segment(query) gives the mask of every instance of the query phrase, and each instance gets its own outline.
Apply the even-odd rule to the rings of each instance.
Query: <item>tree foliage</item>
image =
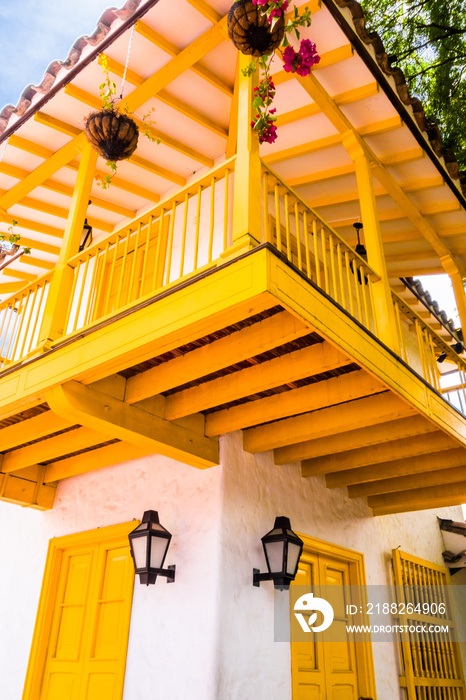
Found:
[[[445,146],[452,149],[456,154],[461,170],[466,170],[466,0],[362,0],[362,5],[367,17],[368,28],[377,31],[382,39],[393,66],[399,67],[404,71],[411,94],[421,99],[427,116],[437,123],[442,133]]]

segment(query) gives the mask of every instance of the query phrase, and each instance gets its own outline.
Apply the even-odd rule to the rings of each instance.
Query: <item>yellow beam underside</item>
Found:
[[[108,436],[88,427],[80,427],[62,434],[42,440],[32,445],[18,448],[4,454],[1,468],[3,472],[10,473],[35,464],[45,462],[63,455],[100,444],[108,440]],[[74,421],[69,421],[72,425]]]
[[[327,343],[323,343],[299,350],[244,369],[239,372],[227,375],[171,395],[167,398],[166,411],[167,417],[174,418],[204,410],[242,398],[316,374],[334,369],[348,363],[348,358]]]
[[[369,426],[383,422],[413,415],[414,408],[389,392],[379,394],[343,404],[329,407],[284,420],[246,430],[243,436],[243,445],[245,450],[253,453],[285,446],[308,439],[332,435],[336,433],[354,429],[363,429]]]
[[[150,454],[152,453],[152,447],[143,448],[138,446],[121,441],[101,447],[83,454],[62,459],[48,466],[45,471],[44,482],[49,483],[90,471],[123,462]]]
[[[413,490],[418,488],[421,482],[423,487],[430,487],[445,484],[451,484],[465,480],[466,470],[466,451],[462,465],[456,467],[424,472],[423,471],[421,479],[419,474],[411,474],[404,476],[379,480],[351,486],[348,487],[348,494],[350,498],[354,498],[393,493],[403,491]]]
[[[330,437],[316,439],[277,449],[274,453],[275,464],[279,465],[302,460],[323,457],[356,449],[375,445],[417,435],[421,435],[432,431],[436,428],[421,415],[388,422],[381,425],[369,426],[363,431],[357,430],[339,433]]]
[[[359,448],[335,455],[330,455],[303,460],[303,475],[312,476],[346,470],[356,467],[361,467],[403,458],[410,457],[455,447],[454,441],[442,432],[433,430],[429,434],[413,436],[394,441],[386,442],[382,444]]]
[[[30,507],[40,510],[49,510],[52,508],[56,492],[56,484],[48,484],[38,483],[37,479],[41,478],[42,470],[38,468],[37,471],[38,475],[35,479],[25,478],[19,475],[0,474],[0,500],[26,507]]]
[[[135,26],[136,31],[142,36],[155,45],[173,57],[180,53],[181,49],[168,40],[162,35],[155,31],[150,26],[139,20]],[[200,63],[192,65],[191,70],[216,88],[220,90],[229,97],[232,97],[233,92],[233,88],[218,76]],[[121,76],[123,75],[124,66],[120,66],[123,70],[119,73],[114,68],[115,61],[109,59],[109,70]],[[134,84],[139,84],[134,81],[134,77],[129,78],[127,70],[126,77]]]
[[[338,472],[327,474],[326,483],[329,488],[340,488],[341,486],[359,484],[385,479],[389,476],[393,478],[416,474],[420,477],[428,471],[461,466],[465,461],[465,450],[461,447],[455,447],[451,450],[451,443],[444,439],[445,435],[438,431],[434,434],[437,442],[432,451],[417,451],[411,456],[395,459],[364,467],[358,467]]]
[[[128,403],[133,403],[149,396],[157,394],[187,383],[196,378],[201,377],[267,351],[277,346],[294,340],[312,331],[296,318],[285,312],[281,312],[207,345],[192,351],[181,357],[170,360],[159,367],[155,367],[128,379],[125,398]]]
[[[14,448],[24,443],[46,437],[52,433],[71,427],[72,423],[59,417],[51,411],[47,411],[36,416],[3,428],[0,431],[0,452]]]
[[[243,404],[207,415],[206,420],[206,435],[218,435],[242,428],[251,426],[322,408],[340,401],[347,401],[367,395],[380,390],[380,382],[362,371],[356,372],[344,375],[279,394]]]
[[[69,420],[96,428],[105,434],[164,455],[199,468],[210,467],[219,464],[218,442],[205,437],[203,432],[197,432],[166,420],[159,416],[135,406],[131,406],[125,402],[72,380],[47,392],[47,400],[53,411]]]

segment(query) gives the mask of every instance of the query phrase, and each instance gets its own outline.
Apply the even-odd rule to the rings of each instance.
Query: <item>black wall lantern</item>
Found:
[[[88,223],[87,218],[85,218],[81,240],[79,248],[79,252],[82,252],[86,247],[92,243],[92,230],[93,232],[92,226]]]
[[[156,582],[157,576],[165,576],[168,583],[175,581],[175,565],[169,566],[165,569],[162,568],[172,535],[160,524],[157,511],[147,510],[144,514],[140,525],[128,535],[132,555],[135,567],[135,571],[140,577],[140,583],[148,585]]]
[[[356,230],[357,238],[358,242],[355,249],[356,253],[361,257],[367,262],[367,252],[365,246],[360,241],[360,232],[363,228],[363,224],[359,222],[353,224],[353,228]]]
[[[299,560],[303,549],[303,542],[291,529],[290,521],[288,517],[279,516],[275,520],[274,528],[261,539],[268,569],[268,573],[260,573],[259,569],[253,569],[253,585],[259,587],[261,581],[272,580],[276,589],[283,590],[289,589],[290,582],[294,580],[298,569]]]

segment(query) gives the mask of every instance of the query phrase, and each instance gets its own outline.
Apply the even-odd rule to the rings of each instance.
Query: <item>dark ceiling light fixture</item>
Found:
[[[93,232],[92,226],[88,223],[87,216],[84,221],[83,229],[79,248],[79,252],[81,252],[92,243],[93,238],[92,237],[92,230]],[[88,200],[88,205],[92,204],[92,200]]]
[[[297,573],[299,561],[303,547],[303,542],[291,529],[289,517],[279,516],[275,520],[273,529],[261,538],[267,565],[268,573],[260,573],[260,569],[253,569],[253,585],[259,587],[261,581],[272,580],[276,589],[281,590],[288,590],[291,581],[295,579]]]
[[[162,569],[172,535],[160,523],[157,511],[149,510],[144,512],[140,525],[128,535],[133,560],[135,567],[135,573],[140,575],[140,584],[155,584],[158,575],[166,577],[168,583],[175,581],[175,565],[168,566],[166,569]]]
[[[450,347],[458,354],[461,354],[464,350],[464,348],[462,342],[459,341]]]
[[[363,228],[363,224],[359,222],[353,223],[353,227],[356,231],[357,238],[358,242],[355,249],[356,253],[362,257],[367,263],[367,252],[365,246],[360,241],[360,232]]]
[[[447,357],[447,356],[446,352],[442,352],[437,358],[437,363],[443,363]]]

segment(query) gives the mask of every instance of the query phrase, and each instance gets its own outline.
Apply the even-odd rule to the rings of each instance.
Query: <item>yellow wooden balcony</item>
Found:
[[[277,465],[300,460],[304,477],[325,475],[329,488],[348,486],[350,497],[366,496],[376,515],[465,501],[464,471],[466,423],[459,411],[445,400],[448,394],[464,402],[464,361],[396,292],[391,295],[396,328],[396,352],[380,340],[380,318],[377,313],[374,288],[381,278],[332,228],[269,168],[262,165],[261,198],[261,240],[244,247],[233,241],[233,212],[238,174],[233,157],[129,223],[67,260],[72,279],[66,302],[62,335],[43,348],[39,334],[54,273],[53,269],[1,304],[0,442],[2,453],[1,498],[41,508],[51,508],[57,482],[69,476],[157,451],[203,469],[219,463],[218,435],[243,428],[245,449],[252,453],[273,449]],[[436,362],[443,352],[447,363]]]

